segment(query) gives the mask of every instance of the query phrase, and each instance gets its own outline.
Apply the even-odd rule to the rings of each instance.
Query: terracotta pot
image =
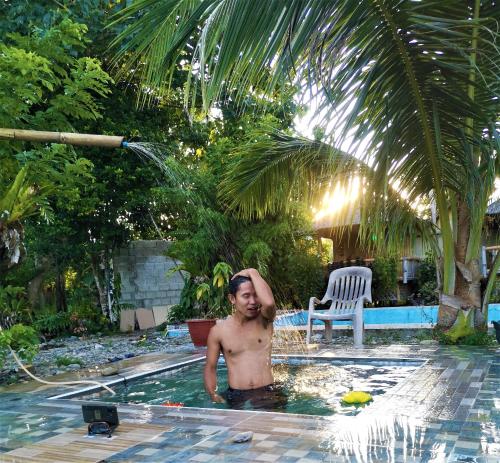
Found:
[[[210,329],[216,324],[216,320],[212,319],[192,319],[186,321],[193,344],[197,347],[202,347],[207,345],[207,341]]]

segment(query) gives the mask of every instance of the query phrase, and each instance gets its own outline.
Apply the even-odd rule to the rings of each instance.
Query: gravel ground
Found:
[[[192,350],[194,347],[188,335],[176,337],[165,337],[161,331],[150,330],[142,333],[109,335],[105,336],[97,334],[82,338],[74,336],[54,339],[40,345],[40,351],[31,363],[37,376],[46,377],[66,372],[113,362],[135,356],[153,352],[179,352]],[[0,372],[0,384],[18,381],[18,367],[13,358],[9,355],[3,368]]]

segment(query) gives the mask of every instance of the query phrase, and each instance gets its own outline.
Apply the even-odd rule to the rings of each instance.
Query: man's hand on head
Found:
[[[235,274],[231,279],[233,279],[239,276],[241,276],[252,279],[252,274],[258,273],[258,271],[256,269],[252,268],[247,268],[249,269],[244,269]]]

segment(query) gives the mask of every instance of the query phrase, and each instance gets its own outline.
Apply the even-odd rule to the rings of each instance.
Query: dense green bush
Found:
[[[397,299],[397,277],[398,279],[397,267],[398,263],[396,257],[377,257],[372,264],[372,298],[374,305],[383,306],[392,305]]]
[[[438,326],[435,326],[432,333],[434,339],[445,345],[458,345],[481,346],[492,346],[497,344],[495,336],[491,335],[486,332],[482,331],[476,331],[463,337],[457,339],[456,341],[451,339],[446,333],[446,330]]]
[[[438,291],[436,283],[437,282],[429,281],[419,285],[418,289],[416,293],[416,299],[420,304],[425,305],[431,305],[439,303],[438,295]]]
[[[0,285],[0,326],[5,328],[13,325],[17,323],[25,323],[31,321],[31,310],[27,301],[25,289],[22,287],[9,285],[2,287]]]
[[[78,336],[82,336],[95,333],[109,330],[109,321],[107,317],[105,317],[100,309],[87,303],[80,305],[70,307],[70,317],[69,315],[71,333]]]
[[[168,316],[168,322],[173,323],[184,322],[185,320],[199,317],[196,298],[196,290],[198,285],[194,278],[187,278],[181,293],[180,303],[171,307]]]
[[[438,304],[438,292],[437,283],[436,266],[433,256],[427,253],[425,260],[421,261],[416,273],[416,291],[414,295],[415,301],[421,304]]]
[[[67,334],[69,334],[69,330],[71,325],[70,318],[70,314],[67,312],[52,312],[47,310],[37,314],[33,326],[42,335],[48,337],[55,337]]]
[[[322,262],[322,256],[319,255],[315,242],[311,240],[305,240],[305,243],[297,243],[296,249],[292,249],[287,258],[287,267],[289,290],[289,300],[292,307],[307,309],[309,298],[313,296],[321,298],[326,290],[326,283],[327,281],[325,268]]]
[[[66,366],[73,364],[77,364],[81,366],[85,365],[84,364],[83,360],[80,359],[76,357],[66,356],[59,356],[61,357],[57,357],[55,361],[57,366],[59,367]]]
[[[88,305],[72,306],[68,312],[58,312],[47,310],[41,312],[37,314],[33,325],[36,330],[42,335],[46,337],[53,337],[74,335],[79,336],[83,336],[95,333],[109,330],[108,325],[109,321],[98,308]]]
[[[183,206],[177,222],[177,228],[170,234],[175,240],[167,251],[168,255],[183,263],[183,269],[191,275],[182,294],[180,304],[171,313],[174,320],[182,320],[196,313],[196,297],[194,288],[201,283],[207,283],[216,262],[225,262],[236,272],[244,268],[255,268],[271,286],[278,306],[305,307],[310,296],[318,296],[324,285],[323,262],[311,229],[310,211],[300,202],[293,202],[289,211],[258,219],[244,219],[235,211],[226,209],[226,205],[218,201],[217,194],[221,179],[226,171],[231,154],[227,152],[238,141],[235,137],[230,142],[225,139],[211,146],[200,160],[199,168],[190,173],[191,190],[198,193],[197,197],[190,196],[188,202],[185,195],[180,195],[178,199]]]
[[[223,262],[218,262],[213,269],[212,275],[205,279],[201,280],[196,289],[195,295],[200,315],[204,318],[224,318],[231,313],[231,306],[227,297],[227,287],[230,279],[233,273],[232,268],[227,264]]]
[[[190,318],[203,317],[205,313],[200,313],[201,302],[196,298],[196,291],[200,284],[209,284],[211,272],[210,263],[214,264],[221,258],[230,263],[235,273],[244,268],[256,268],[269,283],[279,307],[306,308],[308,299],[312,296],[320,296],[325,287],[325,277],[322,258],[318,251],[316,241],[303,231],[308,225],[304,218],[297,216],[291,219],[285,218],[278,221],[265,221],[254,223],[225,218],[229,224],[218,227],[220,234],[216,239],[208,239],[210,223],[183,233],[190,238],[180,239],[169,248],[168,254],[183,262],[185,269],[190,272],[181,295],[180,304],[172,308],[170,314],[171,321],[180,321]]]
[[[0,368],[2,368],[7,354],[9,353],[9,347],[16,352],[22,361],[29,362],[32,360],[38,351],[39,340],[34,328],[20,324],[16,324],[9,329],[4,329],[0,331]]]

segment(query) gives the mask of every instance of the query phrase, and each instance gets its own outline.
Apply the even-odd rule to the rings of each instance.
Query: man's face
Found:
[[[254,318],[258,316],[260,312],[260,305],[252,282],[248,281],[249,282],[243,282],[239,287],[236,295],[229,295],[230,302],[235,306],[235,310],[245,317],[250,319]]]

